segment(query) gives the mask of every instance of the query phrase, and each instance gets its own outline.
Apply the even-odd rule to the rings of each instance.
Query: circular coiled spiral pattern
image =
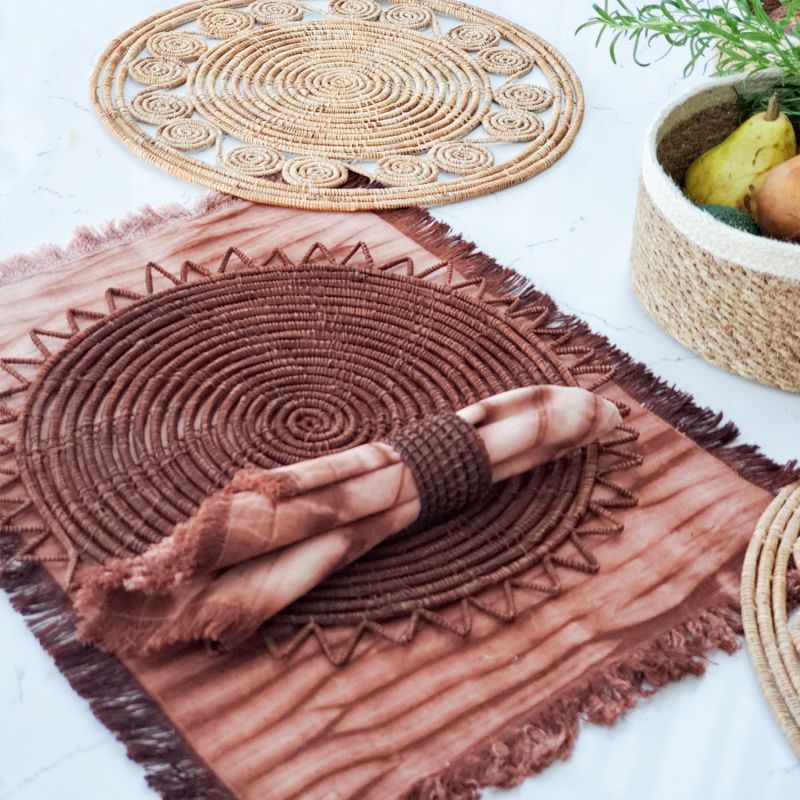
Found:
[[[375,176],[378,181],[393,185],[411,185],[436,182],[439,172],[439,168],[435,163],[429,160],[424,160],[414,156],[389,156],[378,161],[375,166]]]
[[[508,76],[514,76],[523,74],[531,70],[535,63],[532,57],[519,50],[501,47],[489,47],[479,52],[476,57],[479,65],[490,73]]]
[[[282,171],[285,161],[281,153],[271,148],[255,146],[246,146],[233,149],[223,155],[223,163],[228,167],[246,175],[257,176],[266,176],[275,174]]]
[[[483,144],[471,142],[446,142],[435,146],[430,152],[430,156],[439,168],[449,173],[460,175],[469,175],[494,165],[495,160],[493,152]]]
[[[433,20],[433,13],[429,8],[417,5],[395,5],[385,10],[381,16],[381,21],[390,24],[395,25],[412,30],[422,30],[430,26]]]
[[[364,22],[339,20],[323,23],[304,22],[261,28],[247,38],[222,43],[197,65],[190,94],[196,109],[219,128],[249,144],[271,146],[289,153],[330,158],[362,159],[421,152],[441,138],[459,138],[477,127],[493,101],[487,77],[456,47],[443,42],[434,42],[435,56],[432,60],[428,38],[410,31],[399,38],[393,29]],[[319,35],[316,45],[309,50],[309,35]],[[454,94],[447,87],[459,85],[466,91]],[[331,29],[340,31],[341,37],[330,37]]]
[[[465,50],[470,51],[479,51],[497,44],[501,38],[500,32],[491,27],[484,25],[468,23],[464,23],[453,28],[447,34],[449,39]]]
[[[186,81],[188,71],[185,64],[179,61],[162,57],[147,57],[136,61],[131,64],[129,70],[130,77],[137,82],[145,85],[158,86],[168,88],[180,85]]]
[[[381,14],[380,6],[373,0],[330,0],[330,9],[332,13],[349,18],[370,21],[377,20]]]
[[[539,117],[532,113],[521,109],[504,109],[491,112],[485,117],[482,124],[487,133],[491,136],[502,141],[517,142],[529,141],[540,135],[545,128]]]
[[[579,80],[561,54],[539,36],[492,13],[451,0],[314,0],[315,5],[299,0],[204,0],[152,16],[116,37],[105,50],[93,74],[93,105],[110,131],[149,164],[204,187],[262,203],[321,210],[386,209],[457,201],[497,191],[539,174],[568,152],[583,119],[584,101]],[[414,156],[447,173],[428,181],[428,173],[408,171],[411,162],[385,161],[382,180],[300,184],[282,179],[278,173],[259,174],[255,165],[236,170],[224,154],[245,147],[279,150],[286,162],[302,156],[345,163],[351,174],[370,179],[379,160]],[[130,65],[152,59],[150,68],[138,63],[132,73],[145,81],[141,88],[166,89],[185,99],[192,109],[192,118],[208,122],[216,130],[217,159],[210,158],[198,147],[168,148],[153,126],[184,119],[186,105],[172,106],[160,98],[161,111],[144,108],[157,105],[155,99],[135,98]],[[495,145],[507,138],[483,135],[482,122],[498,105],[533,113],[552,108],[544,130],[513,151]],[[442,143],[462,143],[462,148],[442,148],[439,162],[426,155]],[[492,145],[498,160],[478,147],[475,142]],[[171,62],[175,75],[154,74]],[[297,177],[299,164],[289,168],[287,175]],[[521,83],[529,72],[531,85]]]
[[[136,119],[149,124],[162,125],[174,120],[190,117],[193,112],[192,103],[184,97],[167,92],[150,90],[139,93],[132,98],[130,105],[130,112]]]
[[[291,185],[331,188],[340,186],[347,182],[349,175],[347,167],[340,162],[311,156],[305,156],[292,159],[286,162],[282,170],[282,178]]]
[[[201,13],[198,17],[198,22],[203,33],[210,38],[219,39],[229,39],[253,27],[255,21],[250,14],[232,9],[212,8]]]
[[[257,0],[248,9],[249,12],[256,21],[265,24],[276,24],[301,20],[304,15],[304,10],[296,3],[286,0]]]
[[[193,119],[182,119],[169,122],[160,128],[158,132],[158,137],[161,142],[180,151],[197,151],[205,149],[214,145],[217,139],[218,133],[214,127],[205,121],[191,118]]]
[[[747,551],[742,571],[741,601],[743,626],[749,654],[761,687],[775,718],[796,754],[800,757],[800,616],[791,616],[792,596],[800,588],[790,574],[800,567],[800,482],[785,487],[764,512],[757,525]]]
[[[193,513],[206,495],[226,484],[241,466],[271,468],[391,436],[407,422],[454,410],[491,394],[524,385],[577,383],[573,373],[551,345],[541,343],[524,323],[491,305],[415,277],[317,264],[230,273],[168,289],[121,309],[76,336],[51,357],[30,390],[16,450],[25,487],[47,524],[74,543],[79,552],[98,560],[145,551]],[[481,500],[451,521],[390,539],[310,592],[279,617],[284,623],[355,624],[366,619],[389,619],[421,607],[436,608],[474,595],[532,567],[564,543],[587,508],[598,472],[598,448],[594,447],[494,486]],[[309,286],[319,313],[309,313]]]
[[[519,108],[527,111],[536,112],[545,111],[553,105],[554,95],[549,89],[531,84],[507,83],[495,89],[494,96],[497,103],[508,108]]]
[[[208,48],[199,36],[181,31],[165,31],[154,34],[147,40],[147,49],[154,55],[188,62],[195,60],[205,54]]]

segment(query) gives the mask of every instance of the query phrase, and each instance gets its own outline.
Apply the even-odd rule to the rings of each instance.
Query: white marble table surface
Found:
[[[642,141],[647,125],[661,104],[703,78],[679,79],[683,56],[676,54],[646,69],[611,65],[606,51],[595,51],[591,34],[574,38],[575,27],[590,13],[590,0],[475,0],[482,5],[532,28],[560,48],[584,80],[588,106],[585,125],[574,147],[560,163],[532,181],[498,194],[433,211],[501,262],[531,278],[565,309],[578,315],[664,378],[693,393],[700,403],[723,411],[740,425],[744,441],[759,443],[770,457],[782,461],[800,455],[800,397],[761,387],[715,369],[665,336],[640,310],[628,285],[627,266]],[[190,202],[202,191],[144,165],[108,134],[89,108],[87,79],[94,61],[114,35],[165,6],[165,0],[71,0],[2,0],[0,16],[0,256],[27,251],[43,241],[66,244],[75,225],[101,223],[147,203]],[[714,655],[706,678],[682,680],[643,702],[610,730],[586,725],[573,756],[509,793],[486,793],[489,797],[565,799],[588,795],[597,800],[625,798],[731,800],[759,797],[775,800],[800,797],[800,767],[766,708],[744,652],[734,656]],[[86,703],[77,696],[0,593],[0,800],[142,800],[153,797],[138,766],[127,760],[123,746],[93,718]]]

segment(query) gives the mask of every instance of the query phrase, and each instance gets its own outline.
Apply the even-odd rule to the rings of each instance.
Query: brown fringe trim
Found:
[[[157,704],[143,689],[120,660],[95,648],[80,644],[76,635],[76,617],[69,599],[42,565],[11,561],[0,574],[0,587],[7,592],[13,605],[77,693],[87,700],[94,715],[125,745],[129,758],[143,766],[148,784],[166,800],[235,800],[235,797],[186,742]],[[0,561],[5,561],[17,548],[9,535],[0,538]]]
[[[227,565],[224,561],[232,499],[239,492],[256,492],[272,502],[297,494],[297,482],[293,475],[272,475],[262,470],[249,468],[237,471],[228,485],[207,497],[191,518],[175,526],[172,534],[139,556],[118,558],[86,568],[73,599],[73,606],[78,617],[77,634],[79,641],[124,657],[148,656],[168,646],[206,640],[224,643],[230,647],[247,639],[256,632],[258,625],[241,604],[205,601],[198,611],[194,601],[207,586],[204,576]],[[190,600],[177,601],[175,591],[192,581],[196,582]],[[150,602],[154,595],[161,595],[161,618],[157,617]],[[145,613],[134,623],[131,618],[130,603]],[[125,613],[116,614],[121,602]]]
[[[585,685],[557,699],[549,708],[495,737],[491,741],[458,757],[445,771],[416,783],[404,800],[476,800],[483,786],[511,788],[555,762],[570,757],[582,721],[612,725],[621,715],[663,685],[689,675],[703,675],[708,653],[720,649],[729,654],[741,647],[741,618],[737,600],[726,607],[701,610],[692,618],[651,640],[618,664],[589,679]],[[795,461],[780,466],[751,445],[734,444],[740,433],[734,422],[725,422],[722,414],[697,405],[692,396],[670,385],[575,316],[562,314],[549,296],[536,289],[525,277],[503,266],[421,208],[384,212],[382,217],[444,261],[450,261],[464,276],[486,278],[489,292],[520,297],[521,305],[545,305],[553,309],[552,324],[563,325],[596,349],[598,360],[615,366],[614,381],[636,400],[755,485],[775,493],[800,477],[800,469]],[[789,575],[790,597],[800,605],[800,570]]]
[[[689,675],[700,676],[706,671],[707,653],[718,649],[732,655],[740,645],[739,636],[743,633],[739,611],[731,605],[702,611],[673,629],[652,639],[620,662],[588,680],[585,684],[563,694],[543,711],[538,712],[493,737],[492,741],[463,754],[443,772],[420,781],[404,796],[404,800],[477,800],[485,786],[510,788],[539,773],[557,760],[567,760],[571,754],[583,722],[612,726],[626,711],[635,707],[640,698],[652,696],[658,688]]]
[[[741,622],[737,606],[700,610],[690,619],[652,639],[623,660],[554,701],[547,709],[539,711],[460,757],[438,775],[422,779],[406,795],[406,800],[476,800],[483,786],[511,787],[571,754],[582,721],[611,725],[636,703],[670,681],[705,672],[707,654],[718,648],[730,654],[740,646]],[[76,691],[89,702],[94,713],[126,746],[130,757],[144,766],[149,784],[167,800],[228,800],[234,797],[184,740],[152,698],[145,693],[121,662],[112,656],[79,644],[75,637],[76,620],[70,602],[43,567],[26,565],[0,576],[0,584],[10,595],[13,603]],[[602,358],[617,368],[614,380],[634,398],[753,483],[774,492],[800,476],[795,462],[780,466],[749,445],[733,445],[739,430],[720,415],[697,405],[689,395],[671,387],[575,317],[559,313],[550,297],[536,290],[523,276],[503,267],[424,210],[413,208],[381,213],[385,220],[468,276],[484,276],[491,292],[519,296],[523,304],[546,303],[553,309],[553,324],[565,324],[595,347]],[[222,194],[203,197],[195,213],[173,206],[160,213],[148,208],[118,224],[110,223],[100,233],[82,228],[66,251],[47,246],[31,256],[19,256],[0,262],[0,285],[56,265],[100,252],[172,222],[215,210],[235,200]],[[800,603],[800,571],[790,575],[792,599]]]
[[[651,639],[626,658],[591,678],[581,686],[563,694],[549,706],[499,733],[489,742],[464,753],[441,773],[421,780],[404,796],[403,800],[478,800],[484,787],[512,788],[531,776],[537,775],[557,760],[567,760],[571,754],[583,723],[611,726],[627,711],[633,709],[641,698],[650,697],[659,689],[688,675],[701,676],[707,670],[708,654],[718,649],[730,655],[740,649],[743,632],[738,601],[732,600],[728,605],[703,610],[674,628]],[[800,569],[789,573],[790,603],[800,605]]]
[[[596,350],[598,361],[607,363],[615,367],[613,380],[641,404],[733,469],[742,477],[754,484],[775,493],[788,484],[800,478],[800,468],[795,460],[781,466],[766,456],[754,445],[733,444],[740,434],[735,423],[724,421],[723,414],[699,406],[690,395],[663,381],[644,365],[614,345],[604,336],[595,332],[579,318],[559,311],[554,301],[519,273],[504,267],[478,249],[477,245],[452,231],[447,224],[438,221],[422,208],[382,212],[383,218],[444,261],[449,261],[465,276],[486,278],[488,292],[519,297],[522,308],[532,305],[543,305],[552,309],[552,324],[564,326]]]
[[[30,254],[18,254],[0,259],[0,285],[10,284],[50,268],[102,252],[155,232],[174,222],[188,220],[217,210],[239,200],[232,196],[214,193],[201,196],[192,210],[175,203],[158,208],[147,205],[121,219],[108,222],[98,228],[79,226],[65,249],[51,244],[42,245]]]

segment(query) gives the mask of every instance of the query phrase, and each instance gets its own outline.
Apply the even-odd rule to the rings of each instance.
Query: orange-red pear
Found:
[[[771,237],[800,243],[800,155],[775,167],[769,171],[763,183],[755,195],[755,215],[762,233]]]

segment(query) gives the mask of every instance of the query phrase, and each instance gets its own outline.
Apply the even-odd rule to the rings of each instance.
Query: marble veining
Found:
[[[539,32],[561,50],[584,81],[588,105],[585,126],[568,156],[536,179],[493,196],[435,209],[435,214],[503,263],[525,274],[566,309],[586,319],[599,332],[707,405],[722,410],[741,427],[744,441],[757,442],[776,461],[798,456],[800,397],[761,387],[712,367],[667,337],[638,308],[627,281],[627,262],[644,130],[661,105],[703,78],[680,79],[682,56],[674,54],[643,71],[629,63],[614,68],[604,51],[594,51],[590,34],[575,40],[572,32],[589,13],[589,3],[506,0],[471,0]],[[34,1],[2,4],[0,22],[0,257],[30,250],[42,242],[66,243],[76,225],[96,225],[146,204],[191,203],[202,191],[147,167],[115,141],[90,113],[86,84],[94,60],[117,32],[170,4],[162,0],[132,0],[122,5],[90,0],[61,4]],[[800,768],[769,714],[744,652],[732,657],[718,656],[704,680],[687,679],[663,690],[609,730],[587,726],[572,758],[509,793],[485,793],[489,798],[567,800],[589,791],[596,800],[636,797],[736,800],[754,797],[789,798],[800,792]],[[124,747],[93,718],[87,704],[74,693],[2,595],[0,599],[0,800],[72,800],[145,800],[156,796],[146,786],[142,769],[126,759]],[[26,30],[36,34],[35,59]]]

